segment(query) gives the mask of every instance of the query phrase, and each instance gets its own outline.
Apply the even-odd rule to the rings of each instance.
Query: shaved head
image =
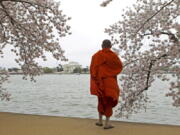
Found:
[[[106,39],[104,40],[103,40],[102,44],[102,48],[111,48],[112,47],[111,42],[110,40]]]

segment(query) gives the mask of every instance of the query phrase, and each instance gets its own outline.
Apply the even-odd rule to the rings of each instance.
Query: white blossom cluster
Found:
[[[3,49],[7,46],[11,46],[11,51],[16,54],[17,58],[15,60],[21,68],[24,74],[24,79],[27,79],[27,76],[29,76],[31,80],[34,80],[33,77],[41,73],[41,68],[38,64],[36,60],[40,58],[46,61],[47,59],[44,52],[50,52],[55,59],[64,61],[67,60],[64,55],[64,51],[61,49],[59,41],[61,37],[63,37],[70,33],[70,26],[67,25],[67,21],[71,19],[62,13],[63,12],[59,8],[60,3],[58,3],[52,0],[0,0],[0,57],[3,57]]]
[[[170,83],[169,94],[167,91],[167,96],[172,96],[173,101],[173,105],[177,107],[180,106],[180,0],[137,0],[137,3],[133,5],[133,7],[125,10],[122,16],[122,20],[112,25],[104,31],[111,36],[113,44],[118,46],[119,52],[124,61],[124,75],[121,80],[123,82],[122,87],[122,99],[120,100],[119,117],[125,116],[127,117],[134,112],[137,112],[141,108],[146,108],[146,103],[149,101],[146,92],[156,77],[160,78],[163,82],[169,80],[168,75],[163,73],[164,69],[168,69],[168,72],[176,78],[176,80]]]

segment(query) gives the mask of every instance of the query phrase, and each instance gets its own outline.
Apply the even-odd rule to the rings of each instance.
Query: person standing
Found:
[[[118,104],[118,100],[120,93],[120,91],[117,80],[117,75],[122,71],[123,67],[123,65],[119,57],[112,51],[111,50],[112,44],[111,46],[111,41],[107,39],[105,39],[102,43],[102,50],[99,51],[95,53],[92,57],[90,67],[90,92],[92,95],[96,95],[98,98],[98,103],[99,121],[95,124],[98,126],[103,126],[103,123],[102,118],[104,114],[106,117],[105,126],[104,124],[104,129],[110,129],[114,127],[109,123],[111,115],[112,117],[113,111],[113,107],[114,107]]]

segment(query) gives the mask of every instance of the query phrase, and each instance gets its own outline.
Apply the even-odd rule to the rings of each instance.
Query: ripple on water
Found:
[[[0,111],[9,112],[13,112],[31,114],[49,115],[56,116],[74,117],[91,118],[97,118],[98,114],[97,113],[97,99],[95,96],[91,96],[89,90],[89,75],[45,75],[37,77],[37,83],[33,83],[29,81],[22,80],[22,76],[18,75],[10,76],[11,83],[6,85],[8,90],[12,95],[12,100],[8,102],[3,102],[5,101],[0,102]],[[172,107],[172,99],[165,97],[165,93],[168,92],[163,90],[167,88],[167,83],[161,81],[157,79],[156,80],[150,89],[147,93],[152,101],[147,104],[147,108],[146,112],[142,110],[138,113],[132,115],[129,119],[123,118],[118,118],[112,117],[113,120],[130,121],[152,123],[157,123],[175,125],[173,124],[180,125],[180,108]]]

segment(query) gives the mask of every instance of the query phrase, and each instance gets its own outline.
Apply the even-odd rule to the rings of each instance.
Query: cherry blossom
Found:
[[[170,82],[169,92],[167,91],[167,96],[171,96],[173,100],[172,105],[177,107],[180,106],[180,40],[180,0],[137,0],[137,3],[130,8],[128,8],[124,11],[122,15],[122,19],[105,30],[106,33],[108,33],[112,40],[114,46],[118,46],[119,54],[124,62],[124,71],[125,75],[122,75],[121,81],[122,89],[119,111],[119,115],[120,117],[124,116],[128,117],[131,113],[137,112],[142,108],[146,109],[146,105],[150,100],[148,96],[146,91],[149,89],[156,78],[160,78],[163,82],[164,81]],[[174,76],[175,80],[170,80],[170,75]],[[163,70],[168,69],[168,74]]]
[[[22,69],[24,75],[24,79],[27,79],[27,76],[29,76],[31,80],[35,80],[32,78],[37,75],[40,75],[41,71],[41,66],[37,63],[37,59],[43,59],[45,62],[47,59],[45,53],[49,51],[56,60],[66,61],[67,60],[64,55],[64,51],[60,46],[60,38],[70,34],[70,27],[66,22],[72,18],[65,16],[59,8],[60,3],[56,2],[52,0],[0,0],[0,57],[3,58],[3,50],[8,46],[12,48],[11,51],[16,54],[15,60]],[[0,95],[2,95],[2,91],[4,91],[1,86],[4,81],[7,77],[2,71],[0,74],[1,79],[0,82]]]

